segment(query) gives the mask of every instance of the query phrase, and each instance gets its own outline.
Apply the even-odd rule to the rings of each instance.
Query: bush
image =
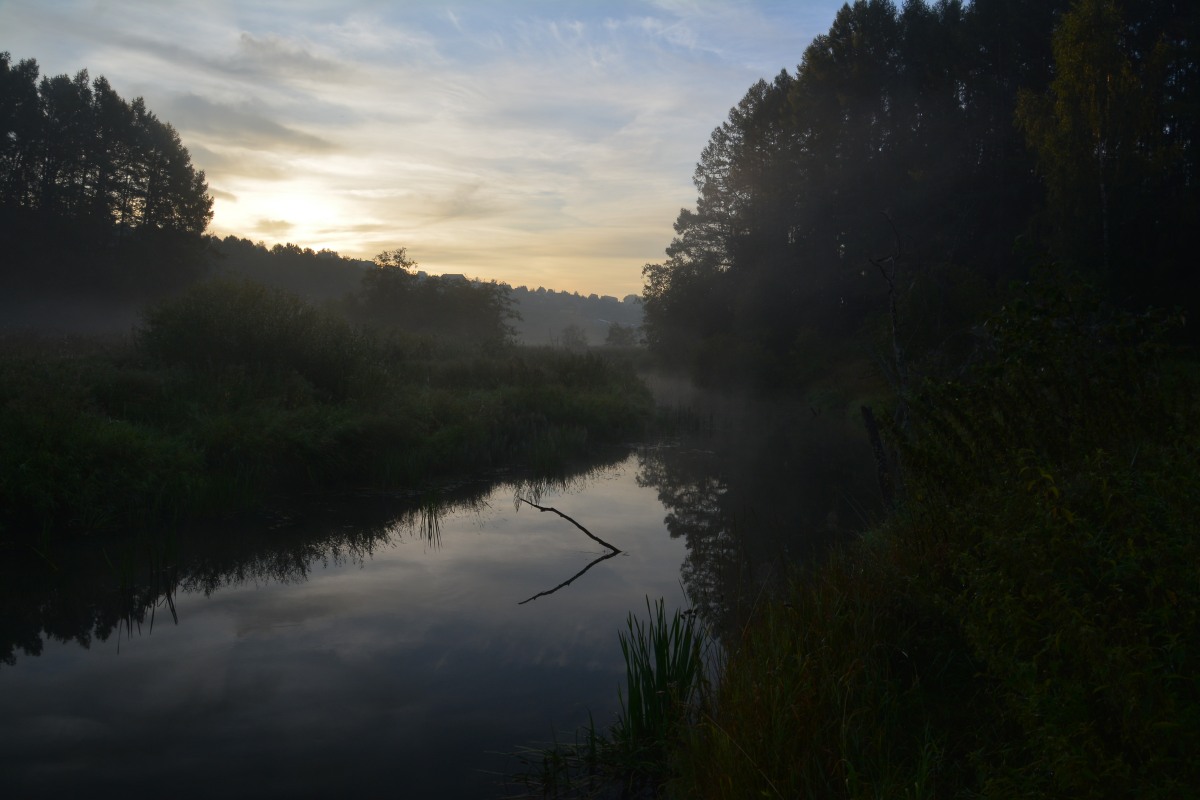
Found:
[[[897,521],[897,544],[942,555],[922,560],[927,582],[919,585],[958,631],[996,711],[982,728],[990,733],[971,756],[980,771],[980,789],[986,796],[1175,796],[1200,778],[1193,758],[1200,741],[1200,654],[1183,643],[1200,620],[1200,591],[1193,571],[1200,549],[1192,530],[1192,510],[1200,499],[1200,479],[1194,467],[1199,446],[1190,392],[1165,369],[1166,336],[1174,322],[1169,315],[1120,313],[1096,304],[1084,287],[1062,282],[1029,290],[988,323],[987,359],[963,379],[933,385],[913,406],[913,430],[901,440],[908,489],[908,512]]]
[[[274,373],[294,371],[328,395],[341,396],[347,392],[357,374],[371,364],[376,354],[371,340],[341,318],[315,308],[294,295],[251,282],[223,279],[196,285],[182,296],[164,301],[149,311],[137,338],[142,351],[159,363],[212,372],[237,367]]]

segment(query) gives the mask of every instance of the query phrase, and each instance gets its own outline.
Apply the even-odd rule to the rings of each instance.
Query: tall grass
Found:
[[[512,779],[529,790],[528,797],[567,797],[658,796],[669,777],[667,752],[684,733],[693,713],[695,700],[704,685],[707,636],[693,612],[676,610],[668,617],[661,597],[653,605],[646,599],[648,616],[644,621],[631,612],[618,638],[626,668],[625,688],[619,691],[621,709],[610,730],[599,729],[589,715],[589,725],[576,731],[573,743],[556,741],[545,747],[523,749],[517,754],[525,768]]]
[[[676,610],[668,621],[664,601],[660,598],[652,608],[647,597],[648,619],[644,622],[630,613],[627,619],[627,630],[619,634],[619,641],[626,668],[626,691],[620,695],[621,711],[613,736],[631,761],[660,762],[665,747],[689,714],[695,693],[699,690],[704,675],[703,636],[693,616]]]
[[[223,280],[200,285],[151,309],[132,343],[119,348],[37,346],[22,340],[0,350],[0,531],[13,538],[115,530],[252,507],[273,496],[348,488],[420,488],[441,477],[522,462],[552,468],[598,444],[636,436],[650,415],[650,396],[627,368],[594,358],[513,349],[484,360],[475,349],[397,335],[378,341],[344,321],[280,291],[245,282]]]
[[[742,798],[935,797],[941,744],[931,730],[925,692],[970,667],[912,647],[913,638],[924,623],[918,610],[893,593],[896,577],[885,560],[863,554],[836,556],[816,574],[793,584],[784,601],[763,605],[739,642],[732,642],[716,686],[699,700],[696,722],[687,728],[670,755],[672,797]]]

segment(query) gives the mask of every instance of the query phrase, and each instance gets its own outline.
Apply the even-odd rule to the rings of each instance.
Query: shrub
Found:
[[[142,351],[160,363],[216,372],[233,366],[272,372],[295,371],[324,393],[339,396],[347,391],[357,373],[369,365],[375,354],[371,340],[334,314],[317,309],[292,294],[247,281],[219,279],[194,286],[182,296],[166,300],[149,311],[137,338]]]

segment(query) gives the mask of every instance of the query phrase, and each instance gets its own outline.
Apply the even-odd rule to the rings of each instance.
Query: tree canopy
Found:
[[[888,290],[870,260],[888,257],[901,266],[895,289],[906,309],[970,308],[961,295],[979,296],[1047,260],[1110,279],[1111,286],[1141,300],[1178,300],[1181,288],[1195,286],[1179,238],[1197,203],[1195,151],[1198,12],[1188,5],[1162,0],[1138,3],[1113,0],[941,0],[937,3],[858,0],[841,8],[828,32],[812,41],[796,70],[754,84],[711,136],[695,170],[696,206],[680,211],[665,262],[644,267],[645,334],[652,348],[711,380],[742,379],[777,387],[793,379],[795,363],[818,347],[850,341],[886,311]],[[964,321],[941,310],[916,320],[910,335],[938,342]]]
[[[13,64],[9,52],[0,53],[0,244],[15,257],[9,264],[31,276],[39,258],[61,265],[74,262],[75,267],[62,277],[68,280],[93,278],[116,263],[113,254],[137,275],[124,275],[126,283],[154,278],[133,268],[154,261],[153,271],[178,275],[198,270],[202,235],[212,217],[212,202],[203,170],[196,170],[176,130],[149,110],[141,97],[130,102],[122,99],[103,76],[91,81],[86,68],[72,77],[65,75],[39,78],[39,64],[31,58]],[[112,282],[109,274],[95,282]]]
[[[405,248],[381,252],[374,258],[374,266],[363,273],[360,291],[349,300],[348,310],[351,317],[373,328],[439,338],[490,349],[509,344],[514,333],[509,322],[518,316],[513,310],[509,286],[494,282],[471,281],[459,276],[428,276],[415,272],[417,262],[409,257]]]

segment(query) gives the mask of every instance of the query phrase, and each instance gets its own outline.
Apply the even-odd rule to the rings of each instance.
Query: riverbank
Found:
[[[695,723],[681,728],[669,760],[669,795],[683,797],[1180,797],[1200,783],[1200,653],[1193,644],[1200,617],[1194,513],[1200,498],[1194,362],[1163,346],[1163,316],[1104,315],[1045,304],[1001,315],[989,323],[993,341],[986,361],[957,379],[929,383],[908,400],[907,415],[891,432],[899,502],[891,518],[815,570],[794,577],[791,589],[764,605],[731,648],[716,683],[693,710]]]
[[[291,296],[247,283],[210,287],[157,307],[133,335],[119,339],[9,337],[0,348],[0,469],[0,537],[12,543],[148,527],[253,508],[269,497],[354,488],[399,489],[417,487],[430,480],[517,462],[545,468],[600,443],[637,437],[653,411],[649,395],[630,367],[590,354],[572,354],[561,350],[502,347],[487,351],[418,337],[376,337]]]
[[[1199,544],[1193,522],[1200,495],[1197,358],[1167,345],[1180,321],[1176,315],[1117,313],[1063,287],[1042,287],[989,318],[974,364],[953,376],[925,379],[881,420],[880,469],[896,503],[886,519],[820,558],[795,565],[783,589],[764,591],[734,631],[715,624],[700,598],[689,598],[722,642],[711,680],[699,675],[671,689],[679,699],[663,751],[651,759],[629,759],[621,721],[611,731],[584,729],[575,742],[532,753],[521,781],[559,797],[612,781],[672,798],[1180,797],[1200,782],[1200,651],[1192,643],[1200,622]]]

